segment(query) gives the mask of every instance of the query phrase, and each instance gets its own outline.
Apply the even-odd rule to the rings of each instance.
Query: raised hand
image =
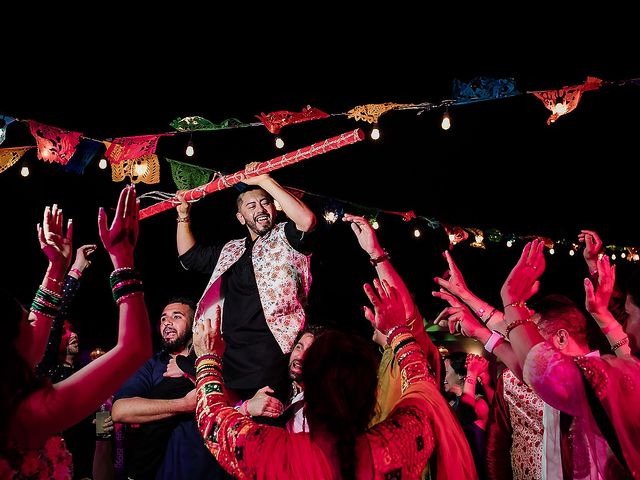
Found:
[[[73,268],[77,269],[80,272],[82,272],[91,265],[91,261],[88,257],[97,249],[97,245],[93,244],[88,244],[80,247],[76,250],[76,254],[72,269]]]
[[[435,292],[431,294],[448,302],[451,306],[442,310],[433,322],[442,327],[448,327],[451,334],[460,333],[466,336],[476,337],[478,332],[486,329],[477,319],[466,305],[462,303],[454,296],[447,292],[443,291]]]
[[[259,166],[259,162],[251,162],[245,166],[244,175],[242,182],[248,185],[258,185],[267,178],[269,178],[268,174],[255,175],[255,172]]]
[[[581,230],[581,232],[578,236],[578,241],[585,243],[585,247],[583,251],[583,256],[591,274],[595,273],[597,267],[596,264],[602,249],[603,244],[599,236],[595,231],[589,230]]]
[[[377,330],[386,335],[391,328],[401,325],[405,325],[406,314],[403,303],[396,289],[390,285],[386,280],[379,281],[378,279],[373,279],[373,287],[369,284],[364,284],[364,290],[374,308],[373,312],[368,306],[364,307],[365,318],[367,318]]]
[[[178,190],[176,193],[176,199],[178,203],[176,207],[177,212],[179,218],[185,218],[189,216],[191,205],[186,201],[184,197],[187,191],[185,190]]]
[[[138,235],[138,219],[139,203],[136,199],[135,187],[128,185],[121,191],[114,218],[109,228],[107,224],[107,216],[102,206],[99,211],[98,222],[100,239],[108,252],[115,268],[128,267],[133,266],[133,254]]]
[[[224,353],[225,347],[221,332],[221,307],[217,305],[214,312],[214,319],[207,318],[202,322],[195,322],[193,326],[193,344],[195,352],[198,357],[207,354],[216,354],[220,356]]]
[[[71,218],[68,222],[66,235],[64,232],[63,212],[55,203],[52,207],[45,207],[42,224],[37,224],[37,231],[39,243],[42,250],[52,264],[55,263],[64,267],[64,271],[70,265],[72,248],[72,242],[73,226]]]
[[[443,254],[448,264],[448,270],[444,273],[443,277],[437,277],[433,279],[437,284],[452,294],[459,298],[465,298],[470,292],[459,269],[452,258],[449,252],[445,251]]]
[[[545,268],[545,262],[543,250],[545,243],[541,240],[535,239],[524,246],[522,254],[520,258],[510,273],[501,289],[501,295],[504,306],[515,302],[524,302],[533,296],[539,289],[539,279]]]
[[[378,256],[384,251],[380,245],[375,232],[367,220],[363,217],[345,213],[342,220],[346,222],[351,222],[351,227],[362,249],[372,257]]]
[[[615,265],[611,266],[608,255],[604,255],[596,261],[596,266],[598,275],[597,280],[597,286],[594,285],[591,280],[587,278],[584,282],[586,295],[585,306],[588,312],[597,317],[607,313],[610,299],[613,291],[615,280]]]

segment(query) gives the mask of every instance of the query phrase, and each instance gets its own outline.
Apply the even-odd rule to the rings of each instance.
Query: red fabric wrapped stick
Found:
[[[360,128],[353,131],[341,134],[303,148],[285,154],[259,164],[253,174],[255,176],[273,171],[298,162],[363,140],[365,135]],[[242,181],[245,177],[244,169],[232,174],[217,178],[206,184],[187,191],[184,196],[188,202],[205,196],[210,193],[230,187]],[[174,208],[176,204],[174,200],[165,200],[140,210],[140,220],[167,210]]]

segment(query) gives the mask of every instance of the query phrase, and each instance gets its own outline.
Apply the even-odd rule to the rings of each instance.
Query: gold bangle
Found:
[[[177,218],[177,222],[180,223],[189,223],[190,221],[190,216],[180,217],[179,215]]]

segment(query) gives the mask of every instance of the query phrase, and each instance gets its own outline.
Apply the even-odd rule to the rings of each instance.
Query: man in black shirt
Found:
[[[247,177],[243,182],[250,187],[238,196],[236,217],[241,224],[246,226],[248,234],[244,239],[233,240],[221,246],[205,247],[196,244],[189,222],[189,205],[179,191],[177,195],[182,202],[178,205],[177,246],[180,261],[184,268],[213,275],[198,305],[196,321],[214,317],[212,311],[216,305],[222,305],[222,330],[226,345],[223,372],[226,386],[234,391],[241,400],[250,398],[261,386],[270,385],[275,391],[275,396],[284,401],[288,394],[288,357],[298,333],[304,327],[305,319],[304,310],[311,281],[309,269],[309,257],[304,251],[303,238],[315,225],[315,215],[305,204],[287,191],[268,175],[250,176],[255,164],[249,164],[245,170]],[[274,200],[278,201],[289,221],[275,223],[276,211]]]

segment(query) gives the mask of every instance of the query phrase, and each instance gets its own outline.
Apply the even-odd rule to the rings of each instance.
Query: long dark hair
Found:
[[[38,380],[31,367],[16,348],[15,341],[18,337],[20,332],[20,324],[23,320],[25,313],[24,309],[15,298],[4,291],[0,289],[0,314],[3,318],[3,327],[5,335],[0,336],[0,348],[4,356],[3,360],[0,364],[0,453],[5,453],[9,437],[8,432],[10,420],[14,415],[16,408],[25,397],[35,390],[46,384],[47,380]]]
[[[309,348],[303,361],[302,378],[305,388],[305,411],[312,437],[314,431],[325,431],[335,437],[337,454],[339,459],[341,475],[344,480],[354,479],[356,470],[355,443],[357,436],[365,432],[373,415],[376,401],[378,358],[375,354],[370,343],[361,338],[336,331],[330,331],[319,336]]]

